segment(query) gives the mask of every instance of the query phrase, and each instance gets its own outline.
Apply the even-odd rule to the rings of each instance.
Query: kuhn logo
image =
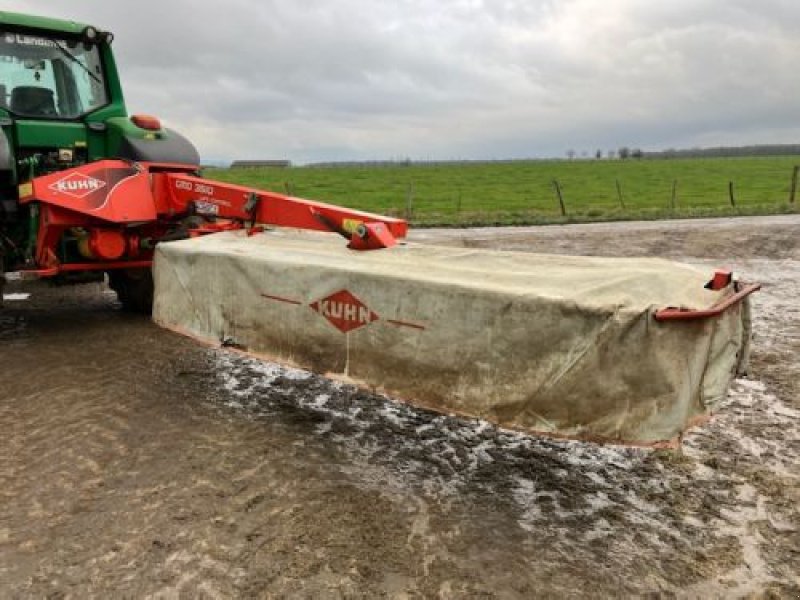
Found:
[[[65,194],[77,198],[82,198],[102,188],[107,184],[103,181],[80,173],[73,173],[57,181],[49,186],[52,191]]]
[[[350,292],[346,290],[342,290],[327,297],[312,303],[310,307],[328,320],[331,324],[344,333],[354,330],[379,319],[379,317]]]

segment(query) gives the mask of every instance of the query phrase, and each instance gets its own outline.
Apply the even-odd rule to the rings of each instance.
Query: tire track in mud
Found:
[[[755,501],[743,477],[706,466],[715,462],[715,451],[702,448],[706,429],[687,435],[685,454],[549,440],[500,430],[487,423],[431,414],[310,375],[222,352],[215,357],[229,405],[254,419],[284,420],[287,398],[294,426],[302,437],[330,442],[347,450],[349,464],[339,466],[366,488],[390,493],[422,508],[420,535],[429,551],[425,566],[459,555],[447,545],[448,528],[432,525],[443,513],[459,514],[463,521],[460,544],[477,547],[487,545],[504,560],[518,561],[530,583],[548,581],[553,593],[572,590],[575,584],[590,586],[600,570],[604,584],[631,594],[657,590],[679,592],[687,582],[713,580],[735,591],[737,585],[763,587],[789,579],[768,571],[757,547],[749,543],[750,522],[760,515],[739,508]],[[753,405],[754,397],[766,403],[782,427],[793,414],[756,383],[738,380],[728,405]],[[716,442],[742,439],[742,431],[718,419]],[[636,577],[645,569],[649,575],[649,588]],[[775,513],[774,519],[783,523],[788,516]],[[740,573],[742,560],[749,569]],[[761,443],[750,435],[750,444]],[[730,495],[738,490],[745,496]]]
[[[266,588],[322,593],[330,589],[356,589],[351,569],[380,580],[383,574],[370,565],[375,558],[385,565],[413,563],[405,544],[405,509],[399,513],[377,492],[364,492],[328,472],[330,456],[280,432],[215,409],[206,399],[215,397],[207,351],[188,340],[159,329],[147,321],[119,313],[110,297],[92,287],[65,291],[37,287],[30,302],[3,312],[0,383],[0,429],[9,433],[0,439],[0,487],[5,501],[0,508],[0,596],[173,595],[238,596]],[[365,522],[361,515],[378,508],[378,512]]]

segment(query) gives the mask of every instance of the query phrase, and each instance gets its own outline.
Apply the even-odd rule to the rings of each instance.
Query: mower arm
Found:
[[[324,203],[222,182],[212,181],[185,173],[165,171],[152,174],[158,204],[166,203],[175,214],[193,214],[231,220],[238,223],[249,222],[251,230],[257,225],[271,225],[319,231],[333,231],[348,239],[350,248],[362,250],[385,248],[395,245],[397,239],[407,235],[407,221]],[[198,233],[207,233],[209,228],[204,228]]]

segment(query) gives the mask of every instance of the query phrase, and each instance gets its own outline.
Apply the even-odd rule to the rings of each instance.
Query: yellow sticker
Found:
[[[144,139],[153,140],[157,139],[157,137],[155,133],[147,133],[145,134],[144,135]]]
[[[83,148],[87,146],[87,143],[84,141],[80,141],[80,140],[74,142],[74,147],[79,148]]]
[[[19,197],[22,198],[32,195],[33,189],[32,183],[25,183],[18,186]]]
[[[343,219],[342,226],[343,230],[351,234],[356,232],[357,230],[363,223],[362,221],[354,219]]]

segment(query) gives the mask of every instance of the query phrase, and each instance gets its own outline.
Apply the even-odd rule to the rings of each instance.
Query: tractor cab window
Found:
[[[98,45],[71,39],[61,39],[53,37],[43,37],[11,32],[0,33],[0,105],[18,117],[53,119],[75,119],[108,103],[108,98]]]

